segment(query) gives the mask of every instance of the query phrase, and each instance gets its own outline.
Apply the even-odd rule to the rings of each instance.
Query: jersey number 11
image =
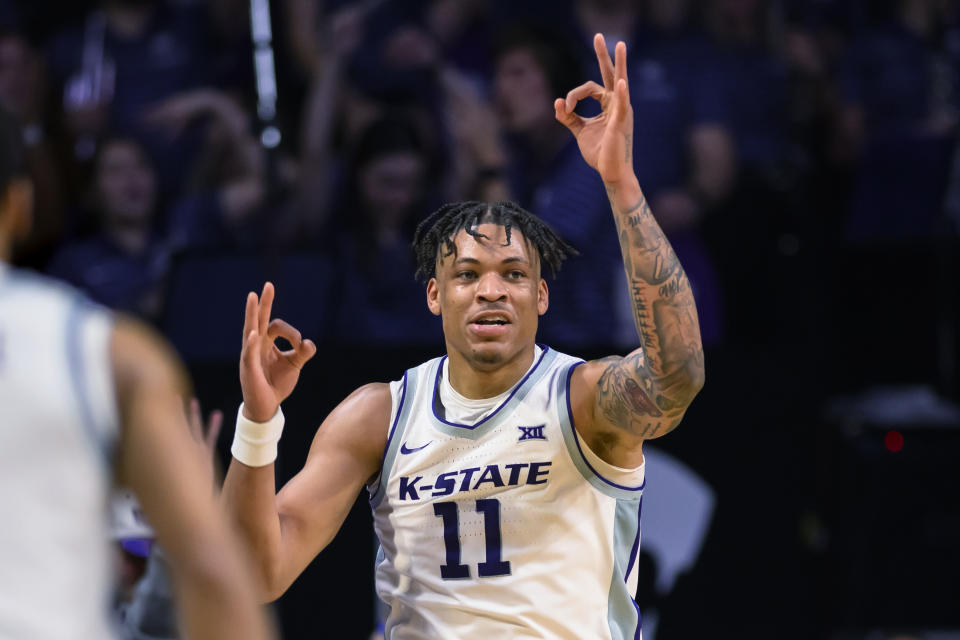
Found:
[[[476,511],[484,516],[486,548],[486,561],[477,564],[477,573],[479,577],[509,575],[511,571],[510,562],[501,560],[500,502],[496,499],[478,499],[476,503]],[[446,563],[440,566],[441,577],[445,580],[470,578],[470,566],[461,563],[461,547],[459,533],[458,503],[449,501],[433,503],[435,516],[442,518],[444,530],[444,540],[446,551]]]

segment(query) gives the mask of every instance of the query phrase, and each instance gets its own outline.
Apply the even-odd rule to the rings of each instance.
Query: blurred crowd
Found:
[[[427,312],[409,248],[416,222],[445,201],[511,199],[544,218],[580,251],[550,283],[553,304],[542,325],[541,341],[571,350],[635,343],[619,248],[602,183],[582,160],[569,133],[553,117],[552,100],[587,79],[600,80],[592,52],[592,33],[627,42],[630,96],[635,115],[634,160],[641,186],[692,279],[706,346],[773,343],[824,344],[823,327],[888,335],[884,322],[859,324],[868,301],[904,285],[922,297],[939,264],[923,260],[960,221],[960,165],[955,164],[960,83],[960,30],[956,2],[945,0],[273,0],[271,12],[278,112],[267,122],[258,108],[248,0],[104,0],[60,4],[0,1],[0,104],[21,120],[37,194],[34,234],[18,251],[17,260],[75,284],[106,305],[137,314],[163,327],[173,298],[201,313],[210,292],[196,285],[194,256],[222,255],[238,261],[307,254],[318,258],[300,275],[310,306],[324,320],[318,342],[440,345],[440,323]],[[269,124],[281,135],[261,135]]]

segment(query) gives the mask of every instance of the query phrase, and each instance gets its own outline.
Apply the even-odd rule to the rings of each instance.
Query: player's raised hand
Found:
[[[555,117],[574,134],[583,157],[587,164],[599,172],[602,179],[609,184],[615,184],[634,177],[632,162],[633,113],[629,100],[626,65],[626,45],[622,42],[618,43],[615,50],[615,64],[610,58],[603,36],[598,33],[593,40],[604,86],[589,81],[571,90],[566,97],[555,99]],[[601,103],[602,113],[594,118],[583,118],[574,112],[577,103],[590,96]]]
[[[274,291],[273,283],[267,282],[259,299],[254,291],[248,294],[246,306],[240,366],[240,379],[243,396],[245,417],[256,422],[266,422],[274,416],[279,405],[294,389],[302,367],[316,352],[316,345],[310,339],[303,339],[299,331],[281,319],[270,320]],[[279,337],[286,339],[293,348],[282,352],[274,342]]]

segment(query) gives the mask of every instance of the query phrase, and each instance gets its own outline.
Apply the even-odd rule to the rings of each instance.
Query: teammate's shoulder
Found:
[[[15,313],[36,319],[42,319],[48,322],[58,322],[57,318],[68,316],[68,324],[73,324],[79,319],[99,318],[109,324],[113,322],[113,312],[89,298],[86,294],[64,281],[30,270],[0,265],[0,304]]]
[[[61,300],[69,302],[81,302],[94,306],[95,304],[82,292],[66,282],[44,274],[28,269],[18,268],[0,265],[0,294],[15,295]]]
[[[111,358],[118,384],[171,384],[185,393],[189,392],[189,378],[183,365],[173,348],[157,331],[141,320],[125,314],[118,314],[115,319],[111,337]]]

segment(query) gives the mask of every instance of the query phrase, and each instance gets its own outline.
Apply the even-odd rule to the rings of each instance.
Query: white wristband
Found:
[[[231,449],[232,456],[245,465],[252,467],[261,467],[273,463],[277,456],[277,444],[280,438],[284,424],[284,417],[280,407],[269,421],[260,423],[247,419],[243,414],[243,403],[241,403],[238,413],[235,434]]]

